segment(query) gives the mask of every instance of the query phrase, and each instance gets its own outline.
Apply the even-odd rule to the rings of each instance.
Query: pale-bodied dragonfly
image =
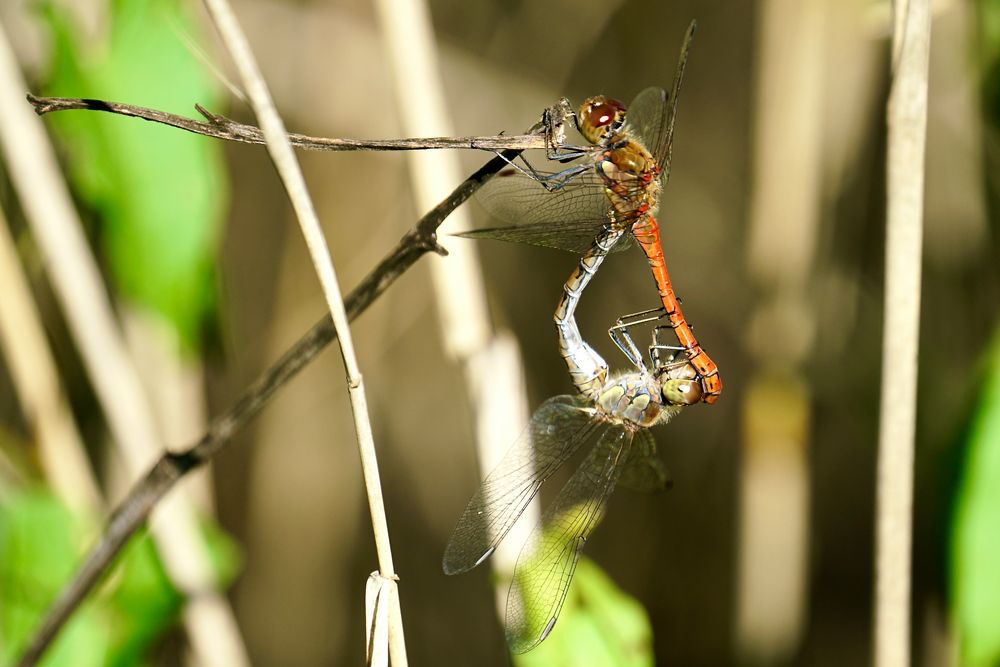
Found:
[[[560,348],[578,394],[550,398],[534,413],[525,432],[483,482],[467,506],[446,549],[442,565],[446,574],[457,574],[478,566],[492,554],[545,481],[578,450],[588,451],[582,463],[546,510],[518,557],[507,599],[504,625],[509,649],[518,653],[533,649],[550,634],[564,603],[583,546],[602,517],[609,496],[619,483],[641,490],[662,488],[668,479],[665,469],[655,454],[655,443],[647,428],[667,422],[686,406],[698,401],[701,391],[697,370],[686,357],[678,360],[658,356],[673,346],[660,345],[657,336],[662,327],[654,328],[654,344],[649,348],[654,370],[648,370],[629,334],[628,327],[643,318],[621,318],[610,334],[635,366],[635,370],[609,379],[608,364],[581,336],[573,315],[581,294],[611,249],[627,231],[609,227],[599,232],[566,283],[555,316]]]

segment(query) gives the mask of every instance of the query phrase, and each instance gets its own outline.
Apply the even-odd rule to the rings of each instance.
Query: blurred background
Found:
[[[699,24],[680,101],[671,177],[660,215],[671,276],[702,344],[719,366],[726,388],[716,406],[696,406],[654,434],[675,483],[667,494],[617,493],[585,553],[603,572],[578,574],[609,588],[609,613],[635,617],[635,639],[618,645],[603,664],[724,665],[857,665],[870,661],[875,465],[880,381],[883,303],[885,108],[889,82],[889,2],[868,0],[525,2],[430,0],[428,6],[450,123],[456,135],[518,134],[555,100],[604,93],[627,101],[650,84],[669,88],[683,35],[691,18]],[[286,197],[263,148],[226,143],[123,117],[75,111],[43,118],[112,313],[136,385],[96,380],[78,331],[54,272],[60,268],[37,230],[20,173],[41,158],[14,159],[12,135],[1,135],[0,202],[5,220],[4,292],[23,291],[25,304],[4,300],[0,398],[0,657],[11,660],[100,527],[104,513],[156,454],[122,452],[117,421],[145,413],[145,440],[175,448],[188,445],[326,311]],[[200,623],[178,589],[200,600],[201,582],[218,581],[225,594],[207,595],[208,615],[232,633],[235,655],[259,665],[340,665],[364,661],[364,578],[377,566],[341,361],[329,350],[284,389],[202,474],[184,482],[184,502],[158,515],[61,638],[47,664],[198,664],[188,646]],[[925,219],[912,615],[914,665],[1000,665],[1000,449],[1000,243],[1000,4],[993,0],[933,2]],[[445,578],[439,562],[451,531],[479,480],[473,400],[439,322],[440,305],[427,258],[403,276],[352,326],[371,410],[411,663],[501,665],[509,663],[487,569]],[[10,1],[0,4],[0,25],[26,85],[2,93],[28,109],[23,93],[108,99],[194,116],[194,103],[249,123],[253,117],[222,83],[232,70],[199,3],[164,0]],[[392,72],[387,39],[377,8],[359,0],[234,0],[234,5],[289,130],[320,136],[394,139],[429,109],[401,94],[408,82]],[[357,284],[421,215],[403,153],[299,153],[345,292]],[[441,237],[446,248],[479,254],[493,330],[510,333],[520,347],[528,407],[571,390],[550,320],[574,257],[545,249]],[[651,280],[638,250],[609,258],[577,311],[584,336],[617,368],[626,366],[605,335],[616,316],[654,306]],[[169,546],[179,532],[194,545],[196,577],[185,583]],[[464,177],[490,156],[467,150],[458,155]],[[586,664],[553,654],[532,664]],[[473,219],[488,225],[484,211],[471,203]]]

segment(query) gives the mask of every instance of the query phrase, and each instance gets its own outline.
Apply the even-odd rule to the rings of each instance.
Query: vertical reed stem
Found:
[[[924,169],[930,29],[929,0],[896,0],[893,4],[892,86],[888,103],[887,196],[884,334],[877,486],[875,621],[874,664],[878,667],[907,667],[910,662],[910,621],[913,478],[920,301]]]

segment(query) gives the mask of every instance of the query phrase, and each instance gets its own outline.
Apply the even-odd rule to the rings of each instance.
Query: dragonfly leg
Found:
[[[664,343],[661,339],[665,332],[676,333],[672,324],[658,325],[653,328],[652,343],[649,347],[649,357],[652,367],[658,370],[674,366],[677,353],[689,351],[684,346]],[[663,306],[656,308],[624,316],[618,319],[618,325],[630,326],[654,322],[669,318]],[[631,359],[631,355],[627,355]]]
[[[628,331],[629,327],[656,321],[666,315],[661,307],[622,316],[618,318],[615,325],[609,329],[608,333],[615,344],[638,369],[643,372],[647,370],[642,360],[642,356]]]
[[[635,358],[639,356],[633,341],[629,337],[626,343],[620,342],[616,337],[621,329],[627,337],[627,327],[654,322],[667,318],[667,314],[663,306],[623,316],[618,319],[616,326],[609,330],[609,334],[617,345],[636,366],[643,370],[642,365],[635,362]],[[649,347],[649,358],[654,369],[663,369],[673,364],[678,352],[685,352],[686,348],[676,345],[665,344],[660,337],[667,331],[673,333],[673,325],[658,325],[653,328],[652,343]],[[627,352],[622,345],[631,345],[631,349]]]
[[[514,161],[507,157],[500,150],[493,150],[494,154],[513,168],[520,173],[536,181],[536,177],[532,173],[528,173],[525,169],[514,162]],[[534,169],[527,165],[534,173]],[[522,160],[524,160],[523,156],[520,156]]]
[[[571,182],[577,177],[592,168],[592,164],[586,164],[576,165],[551,174],[543,174],[535,170],[533,166],[527,160],[521,157],[527,167],[528,171],[521,170],[522,173],[534,180],[544,187],[547,191],[552,192],[561,189]]]
[[[561,163],[565,163],[594,153],[594,147],[575,146],[566,144],[561,144],[553,148],[547,149],[546,156],[548,160]]]
[[[546,158],[551,161],[564,163],[594,152],[594,146],[577,146],[568,144],[555,140],[556,136],[562,137],[565,133],[560,130],[565,126],[567,120],[571,120],[573,125],[578,127],[579,125],[576,113],[570,109],[568,101],[563,98],[562,103],[546,110],[543,116],[543,124],[546,129],[547,144],[546,149]]]
[[[650,359],[654,369],[660,370],[671,366],[676,363],[675,360],[679,352],[686,352],[686,348],[682,346],[668,344],[661,342],[661,336],[663,332],[668,331],[673,335],[675,329],[670,325],[659,325],[653,328],[653,340],[649,349]],[[666,360],[662,358],[664,353],[667,353]],[[682,363],[687,363],[686,357]],[[666,316],[664,311],[663,317]]]
[[[540,182],[546,190],[551,192],[561,189],[574,180],[575,178],[593,168],[591,164],[580,164],[552,174],[543,176]]]
[[[629,325],[634,325],[652,322],[662,319],[666,315],[664,309],[661,305],[660,307],[655,308],[621,316],[617,321],[623,322]]]
[[[499,151],[494,151],[494,153],[522,175],[537,182],[547,191],[552,192],[561,189],[581,174],[592,168],[592,164],[580,164],[549,174],[540,173],[533,166],[522,154],[520,158],[524,165],[523,167],[505,156]]]
[[[614,326],[610,327],[608,331],[609,336],[618,348],[640,372],[647,372],[642,360],[642,357],[628,330],[628,324],[623,322],[620,317]]]

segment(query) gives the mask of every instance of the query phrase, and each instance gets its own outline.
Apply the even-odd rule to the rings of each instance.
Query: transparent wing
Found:
[[[669,179],[672,154],[672,145],[678,98],[696,25],[693,20],[687,30],[683,41],[670,95],[661,88],[653,87],[640,92],[627,109],[627,121],[632,130],[653,156],[662,169],[661,179],[664,187]]]
[[[512,652],[523,653],[537,646],[551,631],[563,606],[582,548],[603,515],[606,503],[620,475],[632,441],[632,434],[619,426],[605,424],[595,447],[543,515],[542,520],[519,555],[507,601],[505,624],[508,646]]]
[[[589,222],[563,223],[556,227],[546,225],[514,226],[496,227],[460,233],[458,236],[477,239],[482,238],[534,245],[570,252],[576,255],[581,255],[589,249],[603,226]],[[628,235],[623,237],[610,251],[617,252],[630,246]]]
[[[506,535],[545,480],[590,437],[598,425],[577,398],[566,395],[549,399],[537,409],[524,432],[480,486],[466,507],[446,548],[443,559],[443,569],[446,574],[457,574],[476,567],[491,554]]]
[[[659,87],[651,87],[643,90],[636,96],[627,108],[626,115],[627,126],[634,136],[652,153],[658,164],[665,155],[661,155],[658,151],[670,141],[667,135],[671,126],[668,116],[672,105],[668,104],[669,97],[667,92]]]
[[[672,480],[669,471],[657,454],[655,441],[649,430],[644,429],[639,431],[634,435],[632,445],[625,461],[619,483],[622,487],[641,492],[661,491],[672,486]]]
[[[501,172],[480,189],[475,198],[491,215],[504,221],[510,225],[467,232],[459,235],[472,238],[488,238],[544,246],[579,254],[587,249],[602,227],[610,221],[611,205],[600,177],[592,169],[577,174],[560,189],[548,191],[536,180],[510,167]],[[561,167],[569,168],[587,163],[585,158]],[[552,173],[538,171],[543,177]],[[615,250],[627,247],[623,242]]]

